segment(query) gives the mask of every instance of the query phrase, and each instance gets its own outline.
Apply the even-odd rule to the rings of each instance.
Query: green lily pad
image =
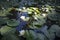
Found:
[[[7,23],[6,22],[6,20],[0,17],[0,25]]]
[[[45,22],[45,20],[44,19],[40,19],[40,20],[35,21],[34,20],[33,25],[38,25],[39,28],[39,24],[41,28],[41,24],[42,26]]]
[[[24,38],[25,36],[27,40],[34,40],[34,37],[36,35],[32,33],[30,29],[29,32],[27,29],[25,32]]]
[[[37,18],[37,21],[32,22],[35,24],[43,25],[45,22],[45,20],[43,16],[39,15],[37,15],[33,16]]]
[[[56,6],[55,11],[59,13],[60,13],[60,6]]]
[[[50,20],[54,20],[55,21],[59,19],[59,15],[55,13],[56,14],[49,14],[48,17]]]
[[[0,40],[19,40],[19,38],[14,34],[8,34],[10,33],[3,35],[3,38]]]
[[[11,30],[12,28],[7,26],[3,26],[0,30],[0,31],[2,35],[5,34]]]
[[[11,19],[13,20],[9,20],[7,23],[8,26],[15,27],[19,25],[19,22],[17,20]]]

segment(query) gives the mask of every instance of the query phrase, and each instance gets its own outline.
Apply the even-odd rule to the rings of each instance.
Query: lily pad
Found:
[[[16,35],[12,34],[5,34],[2,39],[3,40],[19,40],[19,39]]]
[[[31,32],[33,31],[29,30],[29,32],[27,29],[24,36],[28,39],[26,40],[34,40],[34,36],[36,39],[36,35]]]
[[[9,20],[7,23],[8,26],[15,27],[19,25],[19,22],[17,20],[11,19],[13,20]]]
[[[3,26],[0,30],[0,31],[2,35],[5,34],[11,30],[12,28],[7,26]]]
[[[0,25],[2,25],[6,23],[6,20],[0,17]]]
[[[59,15],[55,13],[56,14],[49,14],[48,17],[50,20],[54,20],[55,21],[59,19]]]

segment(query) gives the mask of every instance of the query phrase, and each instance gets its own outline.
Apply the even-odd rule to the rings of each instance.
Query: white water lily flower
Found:
[[[49,12],[49,8],[42,8],[43,11]]]
[[[32,17],[36,20],[37,20],[39,19],[35,16]]]
[[[26,9],[26,7],[23,7],[23,9]]]
[[[46,14],[42,14],[42,16],[46,17]]]
[[[47,13],[48,11],[49,13],[49,9],[47,8],[45,8]]]
[[[32,14],[32,12],[28,12],[28,14]]]
[[[33,18],[36,20],[38,20],[38,18],[36,17]]]
[[[26,9],[29,10],[29,8]]]
[[[22,11],[22,9],[17,9],[20,11]]]
[[[38,13],[35,12],[34,14],[36,15]]]
[[[22,30],[18,32],[20,33],[19,36],[23,36],[25,34],[25,30]]]
[[[25,19],[25,16],[23,16],[19,17],[23,20]]]
[[[38,8],[33,8],[35,10]]]
[[[24,21],[27,21],[31,18],[29,17],[21,16],[20,18]]]
[[[2,9],[5,9],[3,6]]]

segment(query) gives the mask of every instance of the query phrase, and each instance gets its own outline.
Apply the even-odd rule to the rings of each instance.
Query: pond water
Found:
[[[21,19],[23,18],[22,16],[27,17],[28,17],[28,16],[27,12],[21,12],[19,13],[18,14],[18,19],[17,19],[20,23],[17,27],[16,29],[19,31],[20,31],[25,27],[28,22]],[[21,17],[22,17],[22,18],[21,18]]]

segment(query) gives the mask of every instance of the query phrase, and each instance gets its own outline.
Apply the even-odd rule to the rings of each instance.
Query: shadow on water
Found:
[[[56,36],[54,40],[60,40],[60,37],[58,37]]]

